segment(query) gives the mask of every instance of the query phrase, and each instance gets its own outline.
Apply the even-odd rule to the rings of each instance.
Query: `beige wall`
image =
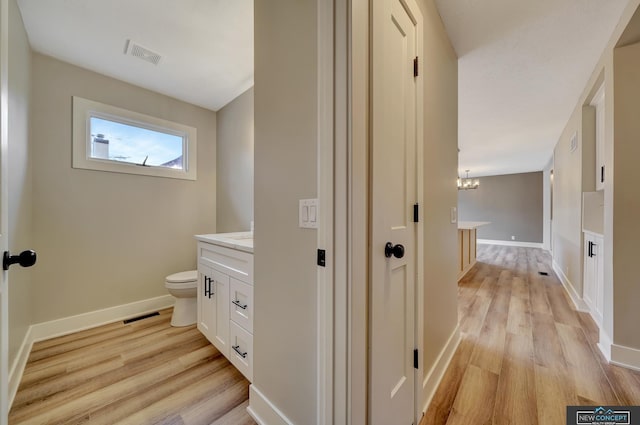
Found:
[[[504,241],[511,241],[513,235],[516,241],[539,243],[543,243],[543,172],[533,172],[504,175],[479,177],[480,186],[473,190],[458,190],[458,216],[460,221],[487,221],[491,224],[478,228],[477,237],[481,239]]]
[[[591,161],[588,155],[568,152],[569,139],[575,130],[582,132],[583,106],[588,105],[599,86],[605,82],[605,169],[604,196],[604,285],[603,332],[616,343],[623,341],[637,349],[640,345],[637,336],[631,336],[638,321],[625,303],[635,295],[633,288],[635,284],[628,280],[628,270],[621,264],[629,264],[628,256],[635,257],[635,251],[629,252],[625,234],[634,235],[639,224],[624,218],[628,213],[633,214],[631,207],[617,203],[636,191],[623,183],[621,178],[625,173],[625,164],[618,171],[618,162],[622,159],[633,161],[636,157],[628,155],[636,152],[627,150],[629,143],[621,141],[619,147],[618,138],[627,139],[634,131],[628,122],[618,129],[619,122],[614,123],[614,116],[621,112],[617,109],[628,102],[616,99],[616,113],[614,113],[614,71],[614,48],[639,5],[640,0],[631,0],[625,10],[585,87],[554,151],[554,171],[553,222],[554,260],[567,276],[580,295],[582,291],[582,235],[580,231],[581,207],[579,196],[581,192],[593,190],[590,174]],[[618,81],[615,90],[616,97],[628,89]],[[637,115],[637,108],[630,107],[633,114]],[[636,89],[632,86],[629,90],[633,93]],[[582,143],[579,143],[578,150],[582,150]],[[633,24],[639,24],[640,16]],[[614,130],[616,135],[616,142],[614,147]]]
[[[253,219],[253,211],[254,145],[254,89],[250,88],[224,107],[217,111],[217,231],[224,232],[245,231],[250,229],[250,223]]]
[[[424,255],[424,348],[423,363],[427,374],[434,367],[440,353],[458,325],[457,299],[457,225],[450,222],[450,208],[457,205],[457,189],[456,184],[458,161],[457,145],[458,135],[458,61],[442,23],[434,1],[424,0],[419,3],[424,17],[424,59],[423,63],[424,81]],[[425,400],[419,400],[420,408]]]
[[[316,414],[316,370],[317,346],[316,341],[317,315],[316,249],[317,231],[298,228],[298,200],[317,197],[317,80],[316,76],[317,40],[316,34],[317,4],[311,1],[276,0],[255,3],[255,200],[255,248],[254,269],[255,273],[254,348],[254,385],[295,424],[311,423]]]
[[[215,188],[216,138],[216,116],[213,112],[97,74],[39,54],[32,56],[32,102],[31,133],[34,174],[34,244],[39,256],[38,267],[34,270],[33,291],[33,319],[35,323],[118,305],[167,294],[163,279],[169,273],[196,268],[194,233],[214,233],[216,222]],[[181,180],[75,169],[71,168],[71,96],[78,96],[157,117],[197,127],[198,181]]]
[[[10,0],[9,4],[8,95],[8,133],[9,147],[8,151],[9,206],[9,248],[12,254],[18,254],[23,250],[32,248],[32,170],[30,157],[32,144],[29,143],[29,108],[31,61],[31,53],[21,16],[15,0]],[[9,276],[9,327],[9,365],[11,366],[29,327],[32,317],[31,296],[32,278],[35,268],[24,269],[16,265],[12,267]]]
[[[615,215],[613,222],[613,263],[614,291],[613,295],[614,311],[614,330],[613,339],[615,344],[640,349],[640,333],[637,326],[640,321],[640,311],[637,304],[640,299],[640,286],[638,282],[638,241],[640,241],[640,223],[638,219],[640,208],[640,193],[637,188],[638,176],[638,161],[640,157],[640,121],[637,116],[640,111],[640,43],[614,49],[614,130],[615,134],[613,159],[615,163],[613,175],[613,210]]]

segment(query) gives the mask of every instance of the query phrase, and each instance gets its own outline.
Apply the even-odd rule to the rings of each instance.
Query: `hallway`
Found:
[[[640,373],[608,364],[599,352],[597,328],[588,314],[575,311],[551,267],[551,255],[540,249],[478,244],[478,263],[459,283],[458,296],[462,340],[420,425],[487,424],[518,424],[565,425],[566,405],[640,405]],[[548,277],[538,273],[547,271]]]

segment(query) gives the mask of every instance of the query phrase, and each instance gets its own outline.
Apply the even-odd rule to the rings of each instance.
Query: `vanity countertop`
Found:
[[[195,235],[195,238],[199,241],[213,244],[246,252],[253,253],[253,232],[235,232],[233,233],[223,233],[211,234]]]

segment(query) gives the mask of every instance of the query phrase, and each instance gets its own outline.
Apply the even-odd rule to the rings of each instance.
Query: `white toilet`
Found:
[[[188,326],[196,323],[197,317],[197,270],[191,270],[177,273],[167,276],[165,281],[165,285],[171,295],[175,297],[176,299],[172,316],[171,325],[177,327]]]

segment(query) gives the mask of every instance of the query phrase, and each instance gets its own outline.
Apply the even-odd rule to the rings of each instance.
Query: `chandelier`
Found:
[[[462,190],[477,189],[479,186],[479,180],[477,179],[469,178],[468,174],[470,170],[465,170],[466,172],[466,177],[457,179],[457,184],[458,190]]]

